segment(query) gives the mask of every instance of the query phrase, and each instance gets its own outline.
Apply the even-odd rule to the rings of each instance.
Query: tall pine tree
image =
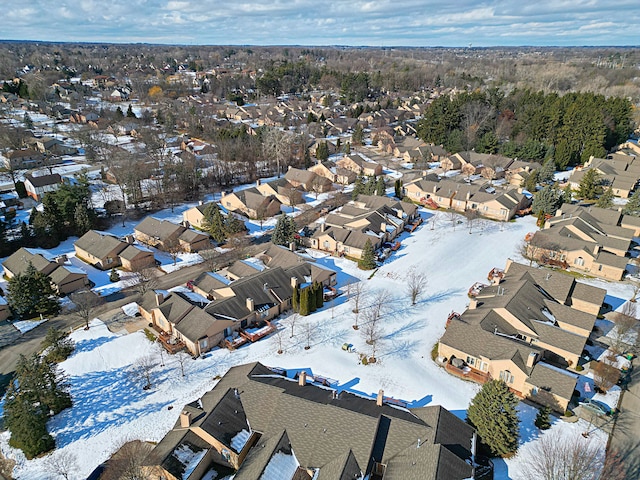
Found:
[[[9,279],[8,288],[7,303],[14,314],[21,318],[32,318],[40,314],[46,315],[58,313],[60,308],[58,299],[54,292],[49,279],[46,275],[36,270],[34,266],[30,263],[24,273],[20,273]]]
[[[477,431],[483,444],[487,446],[494,456],[508,457],[516,453],[518,447],[519,429],[519,421],[516,409],[518,400],[510,390],[505,382],[501,380],[491,380],[483,385],[482,389],[472,400],[467,412],[467,420]]]
[[[623,214],[627,215],[640,216],[640,188],[633,193],[633,194],[628,200],[626,204],[623,208]]]
[[[360,269],[365,270],[369,270],[374,269],[377,265],[375,257],[375,252],[371,242],[368,238],[363,249],[362,256],[358,263]]]
[[[300,300],[299,311],[300,315],[305,316],[309,315],[310,310],[309,287],[300,290]]]

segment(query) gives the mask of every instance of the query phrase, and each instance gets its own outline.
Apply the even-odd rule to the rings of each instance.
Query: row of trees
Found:
[[[213,240],[219,243],[225,242],[228,238],[246,231],[246,227],[242,221],[238,219],[232,214],[223,215],[220,209],[216,203],[212,202],[205,207],[203,214],[203,223],[202,221],[203,230],[209,234]]]
[[[323,285],[315,281],[313,284],[302,289],[297,286],[293,288],[292,295],[292,306],[293,310],[303,316],[306,316],[314,312],[318,309],[323,307],[324,302],[323,291]]]
[[[474,149],[481,153],[497,153],[529,160],[542,160],[546,158],[553,158],[558,168],[563,170],[568,166],[584,163],[591,156],[602,157],[614,146],[627,140],[632,130],[632,111],[630,102],[625,99],[585,93],[570,93],[563,96],[525,90],[515,90],[507,95],[496,89],[491,89],[486,92],[465,92],[453,97],[441,96],[431,103],[418,125],[418,134],[425,141],[443,145],[450,151],[455,152]]]
[[[367,195],[373,195],[384,196],[386,191],[385,189],[385,185],[383,176],[375,177],[377,176],[369,176],[364,179],[360,176],[358,176],[355,181],[353,190],[352,191],[352,199],[357,199],[358,195],[362,194]]]

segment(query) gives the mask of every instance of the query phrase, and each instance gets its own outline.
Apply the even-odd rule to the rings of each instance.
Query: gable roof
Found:
[[[128,244],[122,241],[113,235],[94,230],[90,230],[73,243],[74,245],[88,253],[98,258],[101,258],[112,252],[118,254],[127,248]]]
[[[62,178],[58,173],[50,175],[34,176],[30,174],[25,175],[25,180],[35,187],[42,187],[62,183]]]
[[[471,457],[473,429],[437,405],[410,410],[386,405],[378,406],[375,401],[343,391],[337,397],[331,389],[314,385],[312,376],[304,386],[257,363],[231,368],[214,388],[200,399],[204,413],[194,425],[198,427],[206,426],[207,431],[226,446],[230,437],[248,426],[261,436],[236,474],[237,480],[259,480],[271,460],[279,452],[295,456],[296,463],[304,468],[316,470],[318,480],[349,480],[372,468],[373,460],[394,466],[386,472],[385,479],[394,480],[416,478],[431,478],[443,480],[460,480],[473,476],[473,468],[467,462]],[[421,462],[420,471],[428,476],[414,477],[406,476],[413,464],[404,460],[409,453],[416,454]],[[148,465],[157,458],[151,455],[144,462]],[[179,421],[174,429],[179,429]]]

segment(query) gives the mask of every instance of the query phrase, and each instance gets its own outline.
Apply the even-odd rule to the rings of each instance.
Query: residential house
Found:
[[[628,255],[635,233],[635,229],[621,226],[622,215],[619,211],[568,204],[563,204],[554,217],[547,220],[542,231],[536,232],[529,241],[528,250],[530,256],[539,262],[574,269],[607,279],[618,280],[622,279],[628,262]]]
[[[59,188],[62,183],[62,178],[58,173],[50,175],[34,176],[30,174],[25,175],[25,180],[24,182],[26,191],[28,196],[39,202],[42,201],[43,196],[48,192],[55,191]]]
[[[505,177],[508,183],[516,187],[520,187],[524,185],[524,182],[528,179],[532,172],[541,169],[541,164],[534,162],[529,162],[515,159],[507,168],[505,173]]]
[[[322,162],[318,161],[315,165],[311,166],[308,170],[312,172],[329,180],[334,183],[336,182],[336,175],[335,170],[337,165],[332,161],[327,160]]]
[[[368,239],[376,251],[385,242],[395,239],[403,230],[405,226],[413,221],[418,214],[416,205],[391,199],[387,197],[360,195],[357,200],[353,201],[328,215],[323,223],[314,231],[310,237],[302,239],[308,247],[338,255],[344,255],[357,259],[361,259],[365,245]]]
[[[235,191],[228,194],[224,194],[219,203],[227,210],[240,213],[250,218],[258,218],[265,219],[279,214],[281,210],[281,202],[274,196],[263,196],[256,187],[252,187],[246,189]]]
[[[294,188],[301,188],[307,191],[314,191],[320,193],[329,191],[332,187],[332,183],[327,178],[318,175],[312,171],[294,168],[290,166],[284,177]]]
[[[261,180],[257,180],[256,189],[265,197],[275,197],[282,204],[291,206],[292,205],[297,205],[304,203],[301,189],[293,185],[284,177],[268,182],[261,182]]]
[[[350,155],[346,155],[341,159],[336,162],[336,166],[352,171],[358,175],[373,176],[378,176],[382,174],[383,170],[381,165],[375,162],[369,161],[367,160],[359,154],[354,154]]]
[[[198,205],[187,210],[183,212],[183,221],[188,223],[190,225],[199,229],[204,229],[204,214],[206,210],[211,204],[216,202],[203,203],[201,200]]]
[[[15,150],[5,153],[2,157],[5,166],[8,170],[25,169],[29,169],[39,167],[43,165],[45,157],[42,153],[32,148],[25,148],[27,149]]]
[[[34,249],[20,248],[6,259],[2,264],[5,276],[10,279],[19,274],[24,274],[31,263],[36,270],[48,276],[52,286],[56,293],[60,295],[68,294],[74,291],[88,287],[90,283],[86,273],[66,263],[66,256],[62,256],[51,259],[45,256],[45,252]]]
[[[138,271],[144,268],[155,265],[155,257],[151,251],[133,245],[133,237],[128,238],[129,241],[123,241],[116,237],[107,233],[90,230],[73,244],[76,252],[76,257],[97,268],[103,270],[119,267],[132,271]]]
[[[482,185],[445,180],[434,181],[423,178],[419,178],[404,185],[405,195],[414,201],[440,208],[451,209],[463,213],[469,210],[475,210],[482,216],[494,220],[507,221],[514,217],[517,211],[529,206],[531,201],[528,197],[512,188],[501,190],[488,184]]]
[[[604,300],[605,290],[587,286],[579,287],[575,279],[557,281],[558,272],[550,272],[542,280],[540,274],[532,275],[535,269],[509,262],[501,284],[499,277],[492,285],[486,286],[471,298],[469,307],[462,315],[452,314],[438,346],[438,354],[449,373],[483,383],[491,379],[502,379],[516,395],[551,407],[561,413],[566,410],[577,384],[577,375],[566,368],[577,366],[588,338],[594,326],[597,314],[592,311]],[[576,305],[562,303],[552,288],[557,282],[561,285],[570,283],[570,298],[577,297]]]
[[[209,248],[211,244],[208,235],[200,233],[183,225],[179,225],[165,220],[161,220],[148,216],[134,228],[134,233],[135,237],[139,242],[164,250],[169,251],[177,248],[186,252],[196,252],[203,249]]]
[[[393,480],[405,480],[413,478],[446,480],[483,479],[494,477],[492,466],[481,467],[475,448],[477,441],[474,429],[445,409],[437,405],[415,408],[400,408],[380,390],[375,400],[345,391],[338,391],[321,384],[321,379],[302,372],[290,379],[287,371],[268,368],[258,362],[231,368],[214,387],[201,398],[187,405],[181,410],[174,426],[154,448],[142,463],[145,474],[155,478],[200,480],[210,468],[224,476],[232,474],[236,480],[276,479],[281,480],[342,480],[362,478]]]
[[[636,156],[618,153],[610,155],[611,158],[604,159],[592,157],[585,163],[583,167],[574,169],[568,181],[573,189],[578,189],[581,181],[586,172],[593,168],[600,176],[605,185],[611,187],[615,196],[623,198],[627,198],[632,194],[636,187],[640,178],[640,161]]]

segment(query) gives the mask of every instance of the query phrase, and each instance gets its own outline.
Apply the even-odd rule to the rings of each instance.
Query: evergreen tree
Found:
[[[309,287],[300,290],[300,300],[299,311],[300,315],[305,316],[309,315],[310,311],[309,291]]]
[[[30,263],[24,273],[19,273],[10,279],[8,283],[8,288],[7,303],[14,314],[21,318],[32,318],[39,314],[45,315],[58,313],[60,309],[60,305],[51,285],[49,278],[44,274],[36,270],[34,266]]]
[[[532,170],[529,175],[523,182],[523,187],[528,191],[535,194],[538,181],[538,171],[536,170]]]
[[[283,214],[279,216],[279,217],[273,232],[271,242],[277,245],[287,246],[294,241],[294,237],[296,232],[295,222],[293,218]]]
[[[308,295],[308,302],[310,314],[316,311],[318,306],[316,302],[317,296],[316,298],[317,284],[315,281],[311,286],[307,287]]]
[[[114,268],[112,268],[109,274],[109,278],[110,282],[118,282],[120,279],[120,275],[116,269]]]
[[[515,454],[518,448],[519,426],[519,421],[516,409],[518,401],[505,382],[501,380],[491,380],[484,384],[481,390],[472,400],[467,412],[467,420],[477,431],[483,444],[489,448],[492,455],[505,457]]]
[[[359,176],[358,176],[355,181],[351,196],[353,200],[356,200],[360,194],[364,193],[364,185],[361,177]]]
[[[555,161],[552,159],[550,159],[545,162],[541,168],[538,173],[538,181],[543,184],[552,183],[554,178],[555,170]]]
[[[360,269],[365,270],[369,270],[374,269],[377,265],[375,257],[375,252],[371,242],[368,238],[363,249],[362,256],[358,263]]]
[[[321,142],[317,145],[316,152],[316,157],[320,162],[324,161],[328,159],[329,153],[328,146],[326,142]]]
[[[622,213],[626,215],[640,216],[640,188],[631,195],[623,209]]]
[[[350,155],[351,153],[351,143],[349,142],[347,142],[344,147],[344,151],[345,155]]]
[[[379,177],[376,182],[375,193],[378,196],[385,196],[386,191],[385,190],[385,186],[383,177]]]
[[[46,427],[48,416],[43,405],[35,404],[29,396],[23,394],[12,382],[7,389],[4,410],[4,421],[6,428],[12,433],[9,442],[10,446],[22,450],[26,457],[30,459],[55,447],[55,441],[48,432]]]
[[[203,222],[202,224],[204,229],[217,243],[221,243],[225,241],[227,237],[224,219],[220,210],[215,203],[211,202],[205,210]]]
[[[482,135],[478,141],[475,150],[479,153],[494,154],[498,152],[499,146],[499,140],[493,131],[489,131]]]
[[[298,286],[297,286],[293,288],[292,295],[292,308],[295,312],[299,312],[300,306],[300,290]]]
[[[44,339],[41,344],[41,347],[45,353],[44,357],[46,361],[51,362],[58,363],[63,361],[71,355],[75,348],[73,340],[69,338],[68,333],[54,327],[50,327]]]
[[[573,197],[573,191],[570,183],[567,183],[566,187],[563,189],[562,194],[562,199],[563,203],[572,203]]]
[[[306,148],[304,150],[304,168],[307,169],[312,166],[312,162],[309,150],[310,149]]]
[[[76,206],[74,214],[74,219],[76,235],[80,237],[86,233],[93,228],[93,223],[89,209],[83,204],[79,203]]]
[[[541,430],[546,430],[551,427],[550,414],[551,410],[549,406],[544,406],[539,409],[534,422],[535,426]]]
[[[610,185],[602,194],[598,199],[595,206],[602,208],[611,208],[614,204],[614,195],[613,190]]]
[[[47,431],[46,424],[49,416],[54,415],[71,406],[71,397],[68,391],[69,387],[65,377],[60,373],[56,364],[34,354],[30,358],[21,355],[16,367],[15,380],[9,385],[4,410],[4,422],[11,432],[10,445],[22,449],[27,457],[31,458],[53,448],[56,444]]]
[[[225,218],[224,222],[224,226],[227,236],[232,236],[246,231],[246,227],[244,222],[234,216],[233,214],[229,213]]]
[[[122,120],[124,118],[124,114],[120,106],[118,106],[115,112],[115,117],[116,121]]]
[[[33,122],[28,112],[25,112],[23,118],[23,123],[25,128],[28,129],[33,129],[34,125],[33,126]]]
[[[603,190],[601,177],[598,171],[590,167],[584,174],[582,179],[581,179],[577,193],[579,197],[588,200],[594,200],[602,194]]]
[[[129,105],[126,113],[126,117],[131,118],[137,118],[136,114],[134,113],[132,109],[132,105],[130,103]]]
[[[364,132],[362,126],[359,124],[357,124],[352,135],[352,142],[356,145],[363,145],[364,139]]]
[[[547,185],[536,193],[532,205],[532,212],[536,215],[540,213],[554,215],[556,211],[561,205],[563,200],[563,196],[562,194],[555,185]]]
[[[402,180],[398,179],[394,181],[394,194],[396,198],[401,199],[403,198],[402,193]]]
[[[318,309],[322,308],[324,303],[323,290],[323,286],[321,283],[317,283],[316,292],[316,297],[315,302]]]

